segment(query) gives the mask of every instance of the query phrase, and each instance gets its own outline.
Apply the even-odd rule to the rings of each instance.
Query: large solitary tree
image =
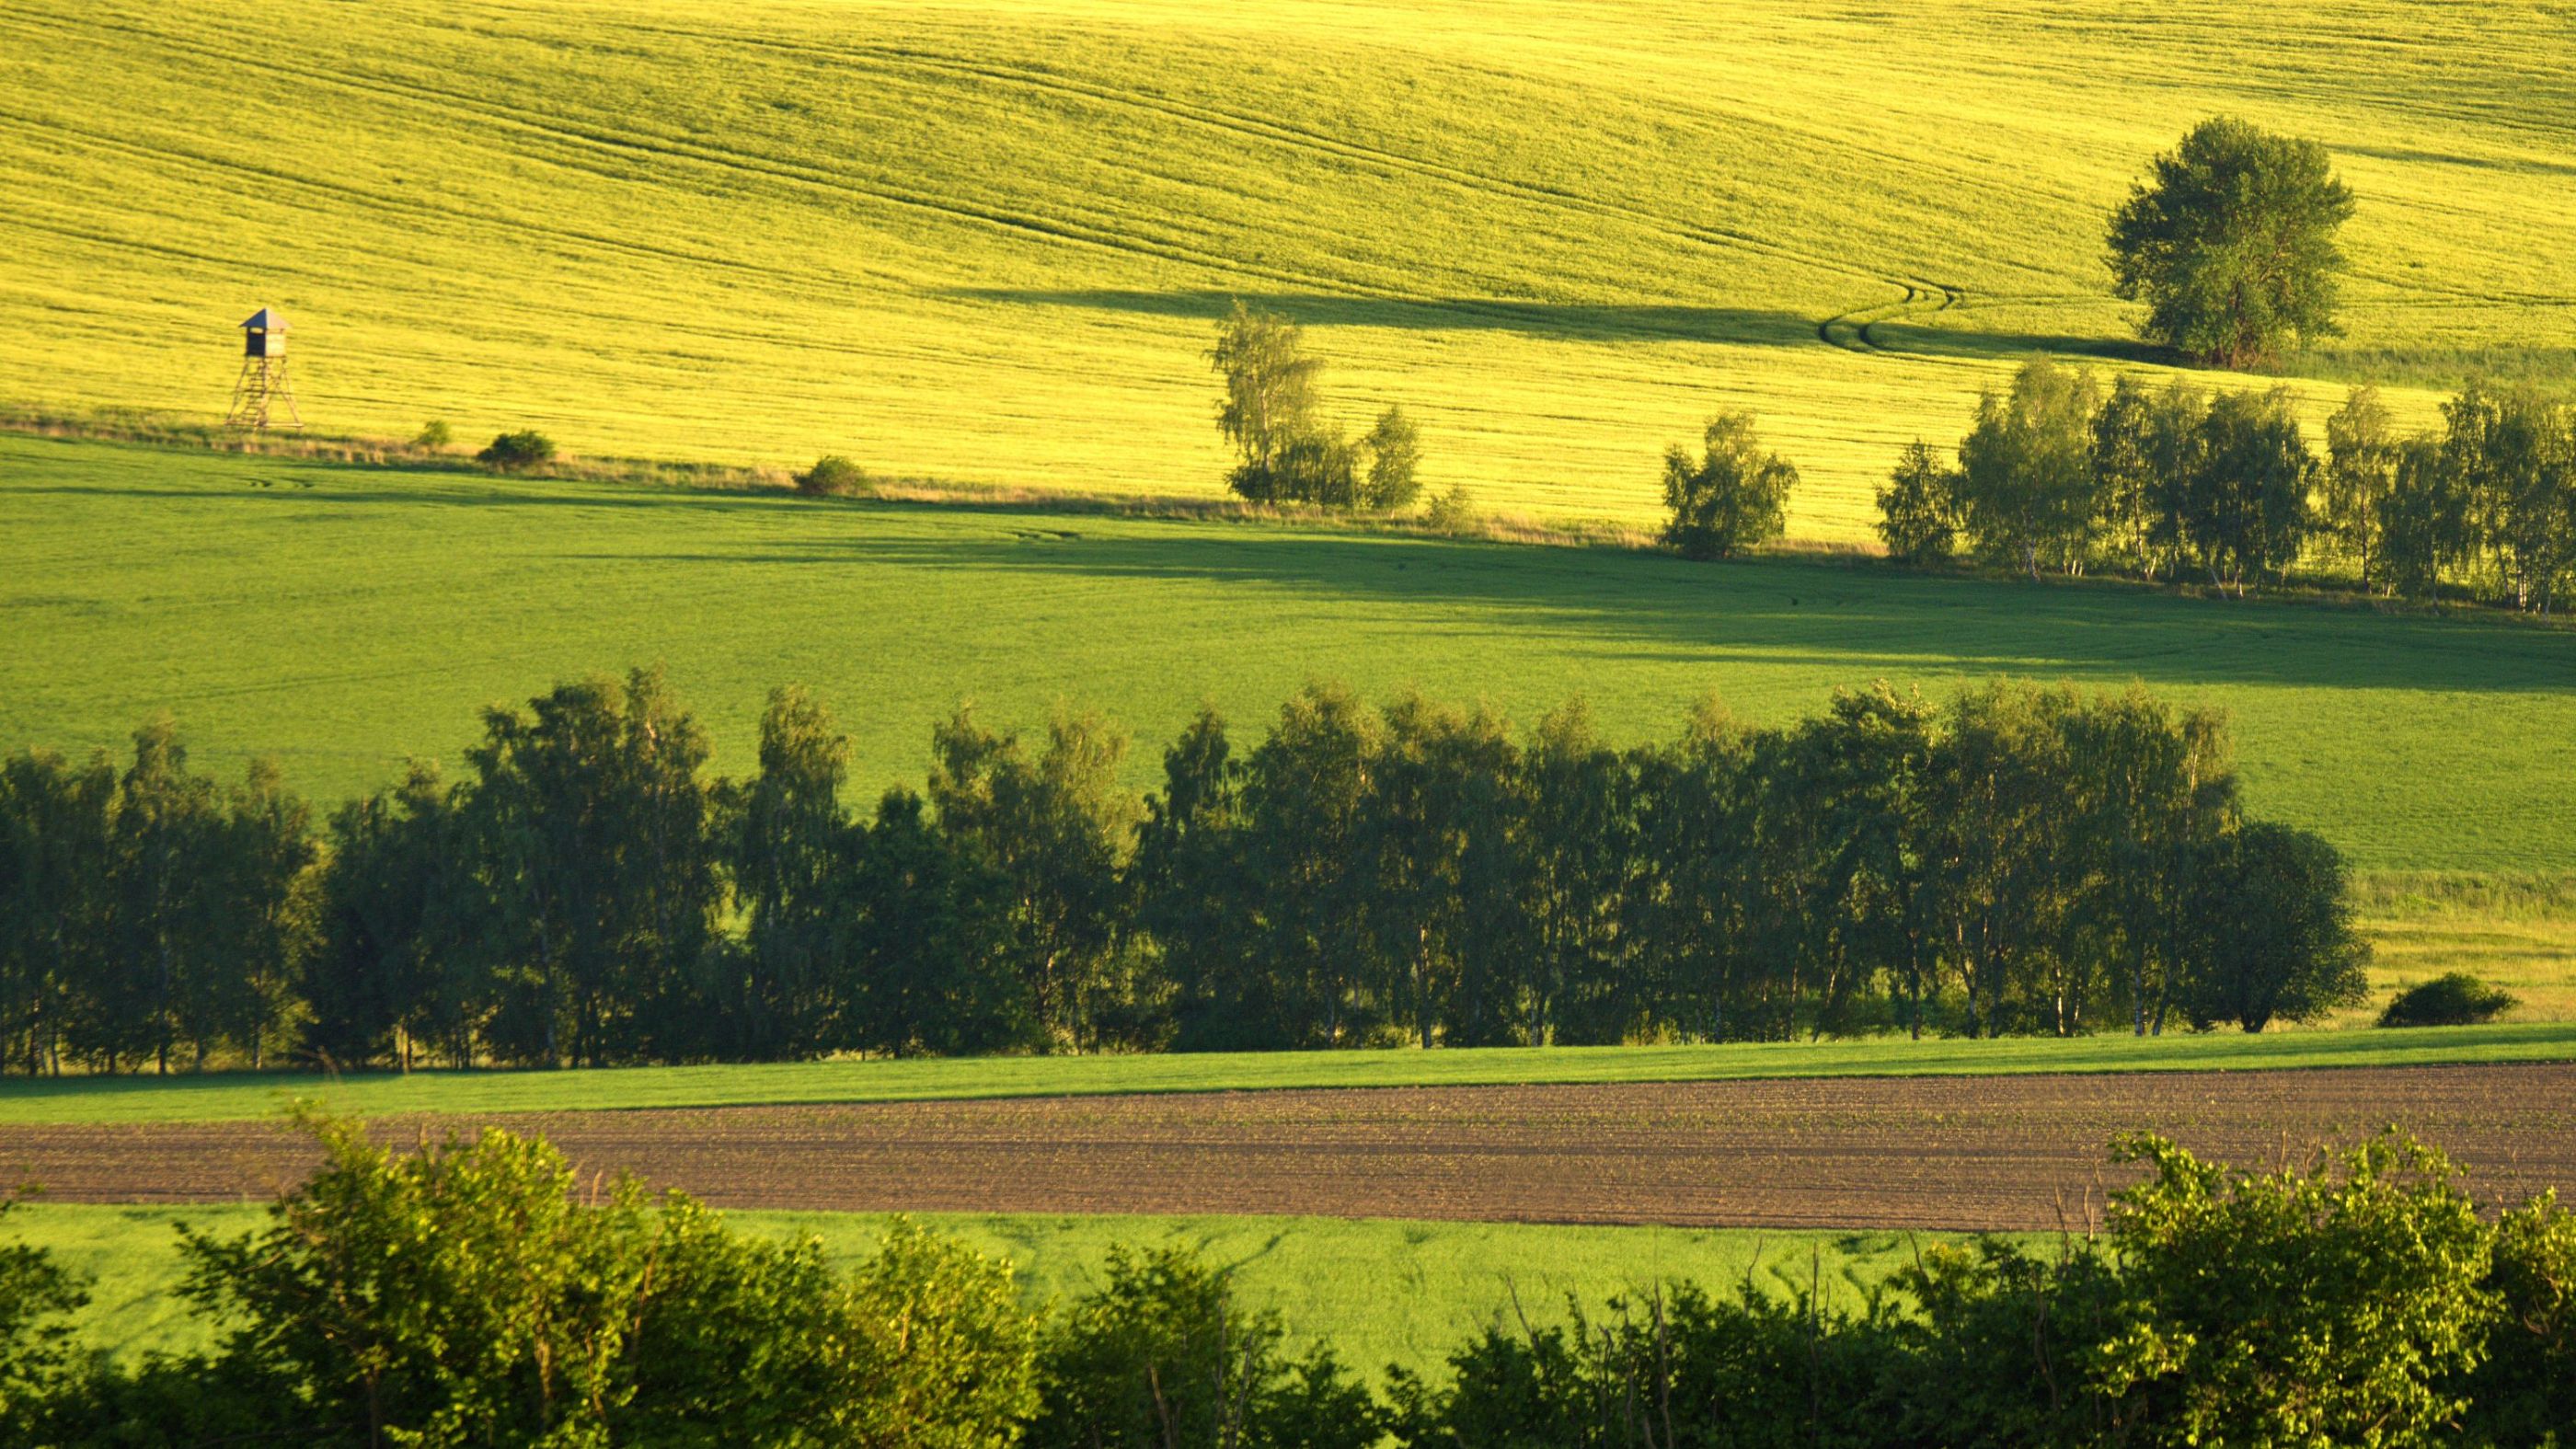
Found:
[[[2142,335],[2207,362],[2238,368],[2270,358],[2288,341],[2340,335],[2334,317],[2344,259],[2334,235],[2355,209],[2352,192],[2333,175],[2325,149],[2316,142],[2276,135],[2241,120],[2217,117],[2196,126],[2173,152],[2160,156],[2113,218],[2107,243],[2118,296],[2148,304]]]

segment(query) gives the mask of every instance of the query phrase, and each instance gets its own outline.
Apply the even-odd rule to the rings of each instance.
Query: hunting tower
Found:
[[[226,425],[260,432],[274,425],[299,429],[302,425],[289,382],[286,357],[287,323],[275,310],[263,307],[239,326],[245,333],[245,352]]]

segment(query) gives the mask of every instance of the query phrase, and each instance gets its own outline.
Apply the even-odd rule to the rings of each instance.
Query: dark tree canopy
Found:
[[[2194,128],[2174,152],[2159,157],[2113,218],[2107,243],[2118,296],[2149,305],[2141,335],[2207,362],[2239,367],[2269,359],[2288,341],[2340,334],[2334,318],[2343,259],[2334,235],[2354,211],[2354,195],[2331,172],[2327,154],[2317,142],[2271,134],[2241,120],[2217,117]]]

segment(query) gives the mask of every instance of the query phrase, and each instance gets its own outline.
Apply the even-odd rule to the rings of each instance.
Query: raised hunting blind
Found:
[[[302,426],[289,381],[286,358],[287,322],[274,309],[263,307],[239,325],[245,336],[244,358],[226,421],[227,426],[260,432],[274,426],[297,428]]]

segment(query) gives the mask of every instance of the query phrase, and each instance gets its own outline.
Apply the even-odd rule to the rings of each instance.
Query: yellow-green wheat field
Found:
[[[2355,191],[2346,336],[2286,365],[2319,410],[2353,380],[2379,380],[2416,418],[2467,372],[2576,377],[2576,11],[2554,4],[1741,3],[867,3],[863,0],[267,0],[6,0],[0,28],[0,401],[220,414],[237,364],[236,321],[264,303],[289,315],[303,415],[318,429],[403,435],[443,418],[467,441],[530,424],[580,452],[789,466],[834,450],[892,475],[1095,494],[1213,494],[1223,466],[1205,354],[1215,316],[1238,297],[1303,320],[1347,422],[1399,401],[1425,425],[1429,486],[1466,485],[1483,507],[1546,517],[1645,519],[1657,509],[1657,455],[1719,408],[1751,408],[1805,474],[1793,535],[1865,539],[1873,484],[1909,438],[1955,439],[1978,391],[2042,348],[2144,366],[2099,256],[2103,220],[2154,152],[2219,111],[2322,140]]]

